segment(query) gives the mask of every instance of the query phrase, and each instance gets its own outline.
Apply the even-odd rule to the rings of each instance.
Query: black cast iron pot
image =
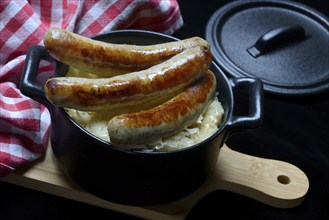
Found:
[[[211,175],[214,169],[222,146],[228,136],[234,131],[250,129],[258,127],[262,121],[262,105],[263,89],[261,80],[253,78],[241,78],[227,79],[220,68],[213,63],[211,69],[216,75],[218,86],[218,97],[223,106],[225,112],[223,122],[218,131],[208,139],[196,145],[184,149],[167,152],[141,152],[129,150],[121,150],[114,147],[109,143],[94,136],[76,123],[66,112],[63,108],[54,106],[46,99],[42,83],[38,82],[37,75],[40,60],[46,60],[53,63],[56,67],[54,76],[63,76],[69,67],[53,59],[42,46],[31,46],[28,52],[20,86],[21,92],[46,106],[50,110],[52,124],[50,141],[53,151],[63,171],[79,185],[89,192],[108,201],[131,205],[152,205],[176,200],[191,193],[203,184],[206,179]],[[132,30],[116,31],[94,37],[94,39],[114,43],[141,44],[139,45],[154,44],[178,40],[170,36],[152,32]],[[234,112],[249,112],[245,115],[235,115]],[[242,101],[240,96],[234,94],[245,94]]]

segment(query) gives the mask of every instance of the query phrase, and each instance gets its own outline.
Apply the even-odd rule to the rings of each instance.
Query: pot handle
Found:
[[[37,82],[37,77],[39,66],[41,60],[45,60],[51,63],[55,63],[56,62],[54,58],[50,55],[44,47],[39,45],[34,45],[29,48],[26,58],[26,61],[24,67],[20,83],[20,87],[19,88],[22,93],[23,94],[43,104],[49,109],[50,105],[50,103],[46,97],[43,87],[39,84]]]
[[[229,80],[232,86],[233,96],[233,109],[232,114],[229,118],[227,123],[230,129],[235,130],[241,129],[254,128],[258,127],[262,123],[263,119],[263,84],[261,80],[256,78],[234,78]],[[243,106],[244,107],[249,105],[248,109],[243,109],[244,113],[247,110],[247,114],[236,113],[241,112],[241,108],[238,112],[238,106]],[[247,100],[248,105],[240,105],[238,105]],[[249,97],[244,97],[247,95]]]

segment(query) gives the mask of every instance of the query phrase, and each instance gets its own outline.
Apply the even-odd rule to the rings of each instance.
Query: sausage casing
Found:
[[[216,79],[213,73],[209,69],[208,72],[201,78],[192,84],[182,92],[170,100],[154,108],[148,110],[120,115],[116,116],[109,121],[108,126],[108,130],[110,141],[114,144],[125,146],[126,145],[134,145],[151,143],[153,141],[161,138],[170,136],[192,125],[207,108],[213,99],[216,89]]]
[[[63,29],[57,28],[51,28],[45,33],[44,40],[44,44],[49,53],[58,60],[68,65],[83,71],[106,77],[110,77],[124,73],[143,70],[160,63],[170,58],[186,49],[198,46],[210,48],[209,43],[200,37],[194,37],[177,41],[159,44],[144,46],[140,45],[118,44],[103,42],[85,37]]]
[[[105,110],[120,113],[137,111],[154,107],[170,99],[175,96],[190,84],[206,73],[210,65],[212,57],[209,48],[199,47],[187,49],[171,58],[157,65],[151,67],[145,70],[134,72],[108,78],[93,79],[73,77],[56,77],[48,79],[44,86],[46,96],[54,105],[69,108],[86,111],[101,111]]]

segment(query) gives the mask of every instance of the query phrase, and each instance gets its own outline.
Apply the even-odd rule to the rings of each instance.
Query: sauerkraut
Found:
[[[224,110],[221,104],[216,97],[211,103],[207,109],[204,114],[200,115],[197,121],[191,126],[183,130],[175,135],[165,138],[160,139],[152,142],[147,145],[134,146],[134,148],[138,148],[140,149],[144,148],[153,151],[167,151],[171,150],[180,149],[191,146],[200,142],[208,138],[217,131],[222,121]],[[92,134],[97,137],[103,140],[110,142],[109,137],[107,130],[107,125],[110,119],[115,116],[107,112],[86,112],[80,111],[73,109],[67,109],[68,114],[78,123],[84,128]]]
[[[198,120],[191,126],[172,136],[151,142],[146,145],[142,145],[128,146],[134,148],[143,149],[151,151],[166,151],[185,148],[201,142],[209,137],[217,131],[223,119],[224,110],[216,95],[214,99],[203,114],[199,116]],[[95,136],[105,141],[110,142],[107,127],[108,122],[115,116],[109,112],[86,112],[73,109],[66,109],[67,113],[82,127]],[[75,77],[98,78],[99,76],[90,73],[86,73],[77,69],[70,67],[66,75],[67,76]]]

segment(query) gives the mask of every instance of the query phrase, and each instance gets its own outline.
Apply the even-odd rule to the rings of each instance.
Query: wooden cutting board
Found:
[[[0,180],[10,183],[70,199],[138,217],[146,219],[183,219],[195,205],[199,201],[209,193],[215,190],[221,189],[247,196],[274,207],[283,208],[290,208],[295,207],[301,204],[309,188],[309,182],[307,176],[297,167],[291,164],[281,161],[256,157],[244,154],[231,150],[228,146],[224,145],[221,150],[214,174],[197,190],[188,196],[174,202],[152,206],[130,206],[113,203],[99,198],[89,193],[82,189],[63,173],[58,166],[50,145],[48,147],[45,156],[27,166],[21,168]]]

